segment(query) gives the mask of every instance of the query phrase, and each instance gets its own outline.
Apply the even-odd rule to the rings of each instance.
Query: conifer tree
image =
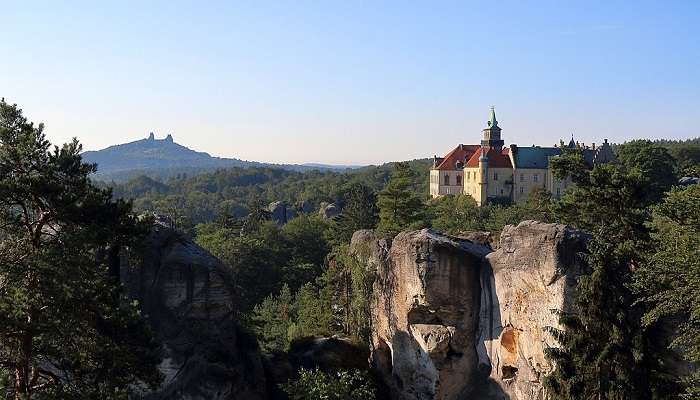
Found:
[[[132,214],[130,204],[112,200],[110,191],[97,188],[90,183],[89,175],[95,171],[95,166],[81,162],[81,148],[77,141],[52,149],[43,132],[43,125],[35,126],[26,120],[18,106],[6,104],[3,99],[0,103],[0,283],[0,367],[9,373],[8,396],[17,399],[77,399],[82,398],[125,399],[129,385],[141,382],[147,385],[156,385],[160,378],[156,365],[155,348],[147,328],[134,305],[129,305],[121,296],[114,267],[120,246],[134,243],[145,231]]]
[[[412,174],[409,166],[405,163],[396,163],[390,180],[385,187],[380,193],[378,198],[379,214],[380,219],[378,229],[386,233],[392,237],[403,230],[418,227],[423,218],[423,202],[412,188]]]
[[[348,243],[355,231],[363,229],[372,229],[376,228],[378,221],[377,197],[373,190],[366,185],[359,183],[355,183],[350,186],[343,196],[343,202],[344,206],[341,214],[335,218],[332,235],[337,244]]]
[[[630,287],[633,269],[641,262],[642,251],[648,239],[648,233],[644,223],[648,218],[644,205],[644,181],[637,171],[628,172],[623,166],[607,164],[595,166],[592,170],[586,167],[579,151],[573,150],[551,163],[557,178],[572,177],[577,186],[569,189],[560,201],[552,206],[557,219],[586,231],[592,235],[587,252],[583,256],[588,266],[590,274],[579,279],[570,313],[562,313],[560,321],[565,330],[549,329],[561,344],[561,348],[548,349],[548,354],[557,367],[554,372],[544,382],[553,399],[643,399],[656,398],[654,389],[666,384],[657,372],[656,354],[640,320],[643,310],[636,302],[636,298]]]
[[[674,188],[660,204],[653,208],[653,218],[651,223],[653,240],[648,257],[635,274],[635,286],[649,307],[643,321],[647,327],[659,323],[677,328],[677,335],[671,345],[684,356],[686,360],[696,365],[700,364],[700,185],[692,185],[686,188]],[[680,380],[687,387],[683,399],[700,399],[700,370],[696,370],[693,375]]]

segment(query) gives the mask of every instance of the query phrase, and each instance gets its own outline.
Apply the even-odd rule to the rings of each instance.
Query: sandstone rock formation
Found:
[[[334,217],[340,214],[342,210],[340,206],[335,203],[329,203],[323,202],[320,204],[319,215],[325,219],[329,219]]]
[[[373,334],[371,359],[395,399],[501,399],[524,400],[545,398],[540,378],[553,369],[544,356],[544,348],[557,345],[543,328],[557,325],[557,315],[551,310],[566,310],[572,286],[582,269],[576,255],[586,245],[584,235],[563,225],[526,221],[515,227],[507,226],[501,234],[498,250],[461,238],[448,237],[429,230],[406,232],[398,235],[392,243],[377,238],[370,231],[357,231],[353,237],[351,249],[365,260],[368,266],[376,271],[372,312]]]
[[[512,399],[545,399],[541,378],[554,368],[544,355],[544,348],[558,346],[550,334],[545,331],[545,327],[560,328],[555,310],[567,311],[577,276],[582,273],[582,265],[577,254],[585,248],[586,236],[579,231],[560,224],[545,224],[526,220],[517,226],[506,226],[501,234],[499,248],[486,256],[482,271],[481,315],[479,325],[479,362],[481,370],[489,371],[491,385],[488,398],[498,398],[498,393],[505,392]]]
[[[162,346],[163,359],[160,368],[165,377],[162,387],[155,393],[142,394],[144,399],[202,400],[206,399],[223,400],[239,399],[254,400],[266,398],[264,371],[255,340],[240,329],[234,317],[235,302],[231,272],[220,261],[189,240],[163,225],[155,224],[147,241],[142,259],[138,260],[133,256],[122,256],[121,279],[127,288],[131,298],[139,301],[145,314]]]
[[[267,210],[270,214],[270,219],[278,225],[283,225],[287,223],[289,218],[288,217],[288,211],[286,202],[282,201],[276,201],[268,205]]]
[[[384,246],[362,230],[353,237],[352,249],[364,248],[369,250],[377,267],[372,310],[373,328],[373,363],[395,399],[431,399],[466,398],[477,385],[477,369],[476,336],[478,324],[480,263],[488,251],[486,247],[464,240],[442,236],[430,230],[401,233],[395,238],[387,255],[380,254]]]
[[[312,212],[313,212],[314,208],[312,203],[308,200],[302,200],[297,203],[297,210],[301,213],[308,214]]]

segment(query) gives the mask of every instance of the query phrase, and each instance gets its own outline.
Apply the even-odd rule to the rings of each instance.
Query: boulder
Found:
[[[335,203],[329,203],[323,202],[320,204],[319,215],[325,219],[330,219],[340,214],[342,210],[340,206]]]
[[[267,210],[270,214],[270,219],[278,225],[285,225],[288,221],[288,213],[287,206],[286,202],[282,201],[276,201],[268,205]]]
[[[297,208],[300,213],[308,214],[313,212],[314,208],[312,203],[308,200],[302,200],[304,201],[299,201],[297,204]]]
[[[375,265],[376,273],[372,310],[372,362],[394,399],[455,399],[468,397],[477,385],[477,368],[476,337],[479,314],[479,294],[480,262],[490,249],[469,241],[440,235],[430,230],[399,233],[387,250],[387,241],[378,240],[365,230],[354,234],[351,246],[354,251],[365,250]]]
[[[235,319],[235,297],[233,277],[228,267],[184,236],[160,223],[155,223],[139,257],[124,252],[120,267],[120,277],[131,299],[138,300],[146,317],[162,347],[162,361],[159,367],[165,378],[161,387],[157,392],[136,394],[131,397],[152,400],[168,399],[181,400],[228,400],[237,399],[254,400],[266,398],[265,379],[261,358],[255,339],[244,332]]]
[[[458,238],[467,240],[490,247],[492,249],[496,249],[498,246],[498,239],[491,232],[485,231],[467,231],[461,232],[457,235]]]
[[[698,177],[687,177],[687,176],[679,179],[679,185],[684,186],[688,186],[700,183],[700,178]]]

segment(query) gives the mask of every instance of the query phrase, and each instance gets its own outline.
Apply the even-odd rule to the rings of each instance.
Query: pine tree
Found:
[[[378,198],[379,214],[380,219],[378,229],[392,236],[404,230],[418,227],[422,221],[423,217],[423,202],[412,188],[412,174],[409,166],[405,163],[396,163],[390,180],[385,187],[380,193]]]
[[[149,385],[156,385],[160,378],[156,365],[155,348],[146,325],[140,318],[136,307],[127,303],[118,290],[118,248],[135,243],[146,231],[131,213],[131,204],[112,200],[110,191],[97,188],[90,183],[89,175],[95,171],[95,166],[81,162],[81,148],[76,140],[59,148],[51,148],[43,133],[43,125],[33,126],[16,106],[0,101],[0,282],[0,366],[11,374],[10,391],[15,399],[48,398],[75,398],[125,399],[128,386],[139,382]]]
[[[700,291],[700,185],[693,185],[686,188],[676,188],[669,193],[662,203],[653,208],[652,233],[653,242],[649,249],[649,256],[635,274],[635,287],[649,306],[643,320],[645,326],[653,326],[658,323],[671,324],[677,328],[677,335],[671,345],[689,361],[696,364],[700,364],[700,303],[698,295]],[[700,399],[700,369],[689,377],[683,377],[682,381],[687,387],[684,399]]]
[[[587,252],[583,256],[590,270],[590,274],[579,279],[571,312],[561,314],[560,322],[565,330],[550,329],[561,344],[561,348],[548,349],[548,354],[556,366],[555,372],[546,378],[545,383],[553,399],[654,399],[655,388],[666,385],[658,371],[657,357],[651,340],[640,319],[643,311],[630,287],[634,268],[641,263],[641,255],[649,237],[644,223],[649,219],[644,204],[644,181],[637,171],[628,171],[621,165],[597,165],[591,170],[586,167],[579,152],[573,151],[551,163],[558,178],[572,176],[577,186],[568,190],[562,199],[552,206],[556,219],[585,230],[592,235]]]
[[[372,229],[376,228],[378,221],[377,197],[373,190],[367,186],[360,183],[356,183],[349,186],[343,197],[343,202],[344,206],[341,214],[335,218],[332,235],[334,242],[338,244],[348,243],[355,231],[363,229]]]

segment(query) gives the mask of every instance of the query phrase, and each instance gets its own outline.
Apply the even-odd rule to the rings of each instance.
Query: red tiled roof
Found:
[[[500,152],[494,149],[489,149],[487,153],[488,163],[488,167],[497,168],[512,168],[512,164],[509,155],[510,148],[503,148]],[[481,156],[482,150],[480,146],[477,150],[466,163],[464,167],[471,168],[478,167],[479,159]]]
[[[480,145],[459,145],[449,153],[445,156],[435,169],[442,170],[452,170],[456,169],[456,163],[460,160],[463,164],[471,157],[474,152],[480,149]]]

